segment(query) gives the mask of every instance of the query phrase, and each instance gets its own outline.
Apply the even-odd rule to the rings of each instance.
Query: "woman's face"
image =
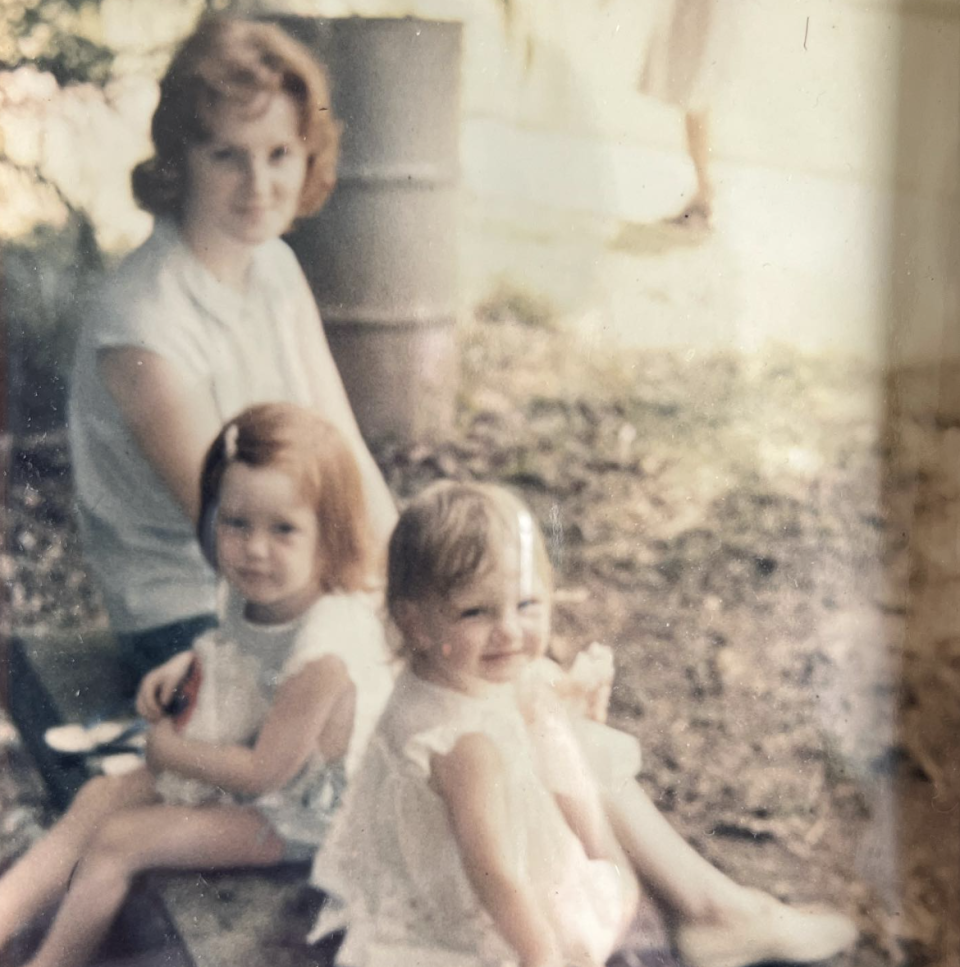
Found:
[[[286,93],[270,94],[264,110],[254,116],[230,107],[211,120],[210,140],[190,146],[187,153],[188,188],[184,213],[184,226],[192,238],[209,248],[242,246],[254,246],[279,236],[289,228],[298,209],[307,166],[306,150],[301,136],[297,105]]]

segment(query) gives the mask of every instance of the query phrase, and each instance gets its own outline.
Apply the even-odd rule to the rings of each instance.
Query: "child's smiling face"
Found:
[[[304,497],[295,481],[286,472],[270,466],[256,467],[235,461],[227,467],[222,478],[216,528],[218,566],[221,573],[246,601],[245,615],[251,621],[274,624],[292,620],[304,612],[320,593],[318,566],[319,526],[315,509]]]
[[[536,569],[518,567],[512,562],[496,562],[470,581],[443,597],[432,595],[424,601],[410,603],[412,621],[406,630],[414,646],[415,665],[425,678],[469,694],[480,694],[490,685],[513,681],[533,657],[542,653],[545,647],[549,616],[548,588]]]

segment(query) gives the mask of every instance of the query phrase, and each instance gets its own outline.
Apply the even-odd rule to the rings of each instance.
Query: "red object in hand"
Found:
[[[195,656],[186,675],[177,688],[171,701],[168,706],[168,713],[171,717],[176,730],[181,731],[189,722],[197,703],[202,676],[201,660]]]

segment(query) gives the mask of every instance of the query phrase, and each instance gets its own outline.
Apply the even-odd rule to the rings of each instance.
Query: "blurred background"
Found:
[[[837,350],[884,363],[923,363],[960,352],[946,319],[956,309],[949,274],[956,263],[958,50],[957,2],[878,0],[740,0],[733,29],[724,34],[725,65],[712,95],[711,144],[716,191],[715,232],[706,244],[685,247],[654,233],[617,233],[623,223],[650,223],[673,213],[692,184],[692,169],[683,157],[682,117],[674,107],[638,93],[637,82],[658,3],[629,0],[431,0],[354,3],[288,0],[282,3],[210,2],[210,8],[327,16],[419,16],[463,21],[462,180],[462,295],[465,308],[485,299],[497,285],[526,289],[587,330],[645,346],[735,347],[750,350],[774,341],[810,351]],[[146,236],[150,220],[132,204],[127,173],[145,153],[156,79],[173,45],[205,6],[195,0],[176,0],[159,8],[145,0],[4,0],[0,137],[0,234],[11,244],[6,282],[18,298],[38,298],[47,317],[89,264],[122,252]],[[15,255],[20,246],[60,249],[44,260],[59,268],[41,284]]]

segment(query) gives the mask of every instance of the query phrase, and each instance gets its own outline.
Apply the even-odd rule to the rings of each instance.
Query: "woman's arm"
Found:
[[[199,512],[199,477],[206,450],[220,429],[220,421],[208,393],[186,381],[173,364],[156,353],[131,347],[101,350],[97,359],[101,380],[113,399],[144,456],[163,481],[190,521],[195,522]]]
[[[350,445],[362,477],[365,497],[375,548],[386,548],[398,515],[392,496],[361,434],[337,369],[324,338],[323,347],[325,352],[320,354],[321,371],[317,373],[317,386],[318,408],[320,415],[337,427]]]
[[[166,719],[151,730],[147,748],[148,764],[156,770],[163,769],[219,786],[229,791],[246,795],[257,795],[282,788],[295,777],[316,748],[322,732],[341,702],[349,699],[354,686],[341,659],[328,655],[311,662],[280,685],[266,720],[252,748],[238,745],[222,745],[183,738]]]
[[[362,436],[328,343],[314,298],[307,282],[297,266],[301,284],[302,311],[304,316],[300,339],[304,360],[311,377],[314,400],[319,414],[337,428],[348,442],[361,472],[373,539],[377,548],[385,548],[397,519],[396,507],[384,480]]]
[[[517,952],[522,967],[561,967],[562,958],[554,931],[542,910],[530,882],[518,865],[514,829],[503,792],[504,769],[499,755],[491,742],[484,736],[474,734],[462,737],[447,755],[435,755],[432,760],[432,779],[434,787],[446,804],[466,872],[482,903],[505,939]]]

